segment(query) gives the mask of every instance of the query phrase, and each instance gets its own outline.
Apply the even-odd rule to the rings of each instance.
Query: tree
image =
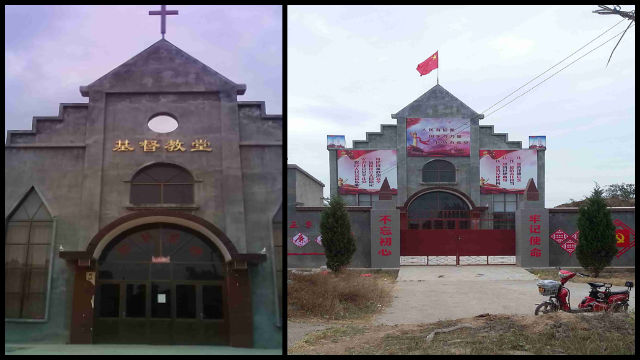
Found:
[[[350,262],[356,249],[355,241],[351,232],[350,221],[344,205],[344,201],[340,196],[334,195],[329,202],[329,207],[322,212],[320,226],[321,236],[327,262],[327,267],[333,271],[339,271]]]
[[[613,184],[606,187],[605,193],[606,198],[617,198],[626,200],[635,199],[635,184],[627,184],[623,183],[621,184]]]
[[[582,267],[593,273],[593,277],[598,277],[600,272],[606,267],[609,266],[614,256],[617,252],[615,231],[615,227],[611,219],[610,213],[606,206],[603,196],[604,191],[596,184],[592,194],[586,199],[586,203],[579,208],[578,224],[579,236],[579,240],[576,251],[577,258]]]

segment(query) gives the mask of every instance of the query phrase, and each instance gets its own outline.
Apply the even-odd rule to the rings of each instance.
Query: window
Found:
[[[515,212],[517,208],[517,194],[508,194],[493,194],[493,212],[494,222],[493,229],[515,229]]]
[[[8,219],[5,238],[5,318],[16,319],[45,319],[47,286],[48,282],[51,257],[51,243],[53,220],[49,212],[33,187]]]
[[[451,183],[456,181],[456,173],[455,166],[451,163],[447,161],[443,160],[433,160],[424,165],[422,173],[422,182],[426,183],[435,182],[447,182]]]
[[[153,131],[157,133],[168,133],[174,131],[178,126],[176,119],[171,115],[166,113],[162,113],[153,116],[148,122],[148,127]]]
[[[131,203],[136,205],[141,204],[193,204],[194,200],[194,192],[193,188],[194,180],[190,173],[182,167],[176,165],[165,163],[158,163],[146,167],[137,172],[133,177],[131,181],[131,188],[130,199]]]
[[[371,194],[358,194],[358,205],[361,206],[372,206]]]
[[[447,192],[439,191],[433,191],[421,195],[411,202],[408,208],[408,225],[409,229],[421,229],[425,230],[440,229],[468,228],[469,208],[466,202],[456,195]]]

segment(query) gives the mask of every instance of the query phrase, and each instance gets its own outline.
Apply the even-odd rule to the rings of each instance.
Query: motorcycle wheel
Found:
[[[616,303],[611,306],[610,311],[615,313],[622,312],[628,312],[628,304]]]
[[[552,312],[556,312],[558,311],[558,307],[553,303],[548,301],[545,301],[537,306],[535,310],[535,315],[551,313]]]

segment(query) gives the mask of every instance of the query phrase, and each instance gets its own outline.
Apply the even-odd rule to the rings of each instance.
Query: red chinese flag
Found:
[[[436,53],[435,53],[417,66],[417,70],[420,74],[420,76],[425,75],[429,73],[434,69],[438,68],[438,53],[436,50]]]

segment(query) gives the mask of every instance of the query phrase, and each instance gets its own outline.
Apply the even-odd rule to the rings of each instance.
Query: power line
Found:
[[[591,50],[572,62],[567,65],[531,88],[525,92],[519,95],[515,98],[504,105],[488,114],[484,117],[485,119],[490,115],[494,113],[503,108],[522,96],[526,94],[540,85],[563,70],[570,66],[582,58],[601,47],[610,41],[614,39],[619,35],[624,32],[624,31],[615,35],[595,48]]]
[[[605,31],[571,54],[562,60],[535,77],[497,102],[488,108],[481,112],[483,114],[512,95],[513,94],[535,80],[549,71],[584,48],[615,27],[626,19],[622,19],[622,20],[611,27]]]

